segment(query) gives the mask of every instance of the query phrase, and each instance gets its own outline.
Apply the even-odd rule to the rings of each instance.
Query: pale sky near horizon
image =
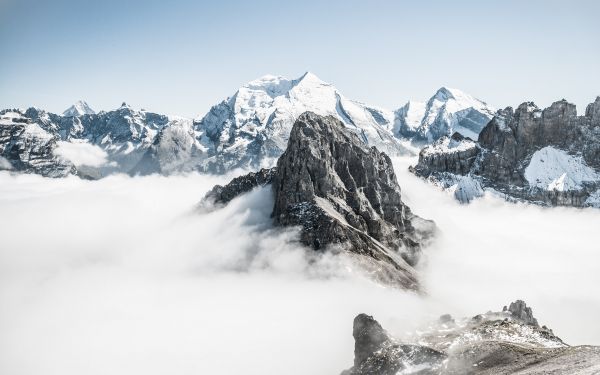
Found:
[[[524,101],[535,101],[541,108],[563,98],[577,104],[579,114],[600,94],[600,1],[589,0],[569,1],[354,1],[226,1],[212,2],[185,0],[157,1],[0,0],[0,45],[3,51],[0,61],[0,108],[35,106],[60,113],[78,99],[86,100],[95,110],[111,110],[125,101],[136,108],[191,117],[202,115],[245,83],[268,73],[295,79],[308,71],[333,84],[347,97],[389,109],[396,109],[410,99],[426,100],[441,86],[458,88],[497,107],[516,106]]]

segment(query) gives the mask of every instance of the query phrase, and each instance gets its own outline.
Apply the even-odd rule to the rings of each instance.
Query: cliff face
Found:
[[[318,251],[329,249],[333,247],[346,251],[357,257],[380,281],[412,289],[417,289],[417,279],[412,266],[418,261],[422,246],[433,234],[435,227],[433,222],[419,218],[401,201],[401,192],[389,157],[374,147],[369,148],[353,133],[346,131],[342,122],[331,116],[324,117],[308,112],[301,115],[295,123],[291,132],[287,149],[277,162],[277,167],[269,171],[265,170],[236,179],[224,187],[215,187],[205,198],[214,203],[225,203],[233,197],[260,185],[271,184],[274,195],[273,219],[276,226],[295,226],[300,228],[300,242]]]
[[[480,133],[477,143],[455,137],[451,140],[444,138],[420,152],[418,165],[411,169],[418,175],[427,178],[448,189],[463,176],[476,181],[482,188],[496,191],[516,199],[530,201],[546,205],[591,206],[600,206],[600,96],[588,106],[584,116],[578,116],[574,105],[562,100],[543,110],[538,109],[533,103],[523,103],[515,110],[509,107],[499,112]],[[453,141],[460,143],[462,147],[448,147]]]

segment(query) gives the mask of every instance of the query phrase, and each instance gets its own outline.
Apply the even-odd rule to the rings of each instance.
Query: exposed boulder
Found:
[[[419,218],[402,202],[400,189],[389,157],[375,148],[366,146],[355,133],[346,131],[342,122],[331,116],[323,117],[307,111],[299,117],[292,129],[287,149],[279,159],[275,169],[252,173],[234,180],[224,187],[215,187],[205,199],[218,203],[224,203],[256,186],[271,182],[274,195],[274,206],[272,216],[276,226],[300,226],[300,242],[319,251],[334,246],[355,256],[379,281],[417,290],[417,278],[412,266],[418,261],[423,244],[431,237],[435,229],[433,222]]]
[[[523,103],[515,110],[509,107],[499,111],[478,136],[478,143],[459,140],[459,135],[441,139],[421,151],[418,164],[411,171],[447,189],[455,189],[458,183],[467,179],[482,188],[473,190],[473,196],[462,201],[482,194],[482,190],[494,192],[511,199],[528,201],[551,206],[563,205],[580,207],[591,206],[600,207],[600,101],[600,97],[588,106],[584,116],[578,116],[574,105],[563,100],[554,103],[542,111],[531,102]]]

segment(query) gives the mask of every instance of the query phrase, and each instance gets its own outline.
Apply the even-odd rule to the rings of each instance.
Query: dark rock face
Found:
[[[358,315],[354,320],[353,333],[355,340],[355,353],[354,366],[345,371],[341,375],[412,374],[430,375],[497,374],[512,374],[516,373],[533,375],[552,374],[593,374],[600,370],[600,347],[580,346],[572,347],[565,344],[546,327],[539,327],[529,308],[521,301],[516,301],[502,312],[490,312],[478,315],[476,319],[443,320],[431,325],[424,331],[420,331],[415,339],[420,345],[402,344],[393,338],[370,316],[363,314]]]
[[[435,228],[433,222],[419,218],[402,202],[399,188],[390,158],[373,147],[369,148],[353,133],[346,131],[342,122],[333,117],[324,117],[308,112],[301,115],[295,123],[291,132],[288,147],[278,161],[276,169],[250,174],[237,179],[224,187],[215,187],[207,199],[224,203],[256,186],[271,182],[275,201],[272,215],[276,226],[300,226],[300,242],[318,251],[335,246],[359,257],[364,264],[380,281],[413,289],[417,289],[417,279],[412,267],[418,260],[423,243],[431,237]]]
[[[257,187],[266,185],[271,183],[276,173],[276,168],[270,169],[262,169],[257,172],[252,172],[246,175],[234,178],[232,181],[225,186],[217,185],[212,188],[206,195],[204,199],[206,203],[219,205],[223,205],[229,203],[234,198],[242,194],[250,191]]]
[[[344,371],[341,375],[394,375],[401,371],[413,366],[417,366],[425,364],[435,367],[440,366],[446,355],[436,350],[423,346],[404,344],[400,344],[390,337],[377,321],[371,316],[360,314],[354,319],[353,330],[353,336],[355,340],[354,365],[351,369]]]
[[[276,224],[285,226],[298,225],[303,227],[301,241],[317,250],[327,244],[351,242],[354,251],[376,258],[384,247],[404,250],[405,260],[411,264],[416,263],[423,238],[429,233],[420,233],[412,223],[419,220],[402,201],[399,187],[390,158],[373,147],[368,148],[352,133],[345,131],[342,122],[332,117],[323,117],[310,113],[304,113],[296,122],[291,132],[288,147],[277,163],[277,172],[274,177],[275,202],[273,216]]]
[[[355,340],[355,349],[354,354],[355,356],[354,365],[357,366],[364,362],[368,358],[372,356],[377,351],[381,349],[386,342],[390,340],[390,339],[379,323],[371,316],[364,314],[360,314],[354,319],[353,328],[353,336]]]
[[[506,311],[510,312],[513,317],[522,321],[526,324],[532,325],[538,327],[539,327],[537,320],[533,316],[532,309],[527,306],[525,302],[521,300],[516,301],[511,303]]]
[[[589,206],[600,206],[600,119],[600,96],[588,106],[584,116],[578,116],[574,105],[563,100],[555,103],[543,110],[538,109],[533,103],[523,103],[515,110],[509,107],[499,111],[479,135],[478,142],[471,147],[461,147],[460,151],[452,152],[442,146],[449,143],[448,139],[442,139],[421,151],[418,165],[411,169],[416,174],[429,179],[444,187],[449,187],[462,176],[474,180],[484,188],[493,190],[518,200],[525,200],[551,206],[564,205],[580,207]],[[557,184],[545,184],[528,177],[527,170],[533,159],[537,159],[545,165],[536,168],[550,172],[554,168],[565,168],[565,177],[560,181],[560,172],[556,177]],[[577,186],[561,186],[562,181],[572,179],[577,180],[578,176],[571,176],[578,171],[569,171],[565,161],[552,164],[553,160],[543,157],[535,158],[538,152],[563,159],[570,158],[569,163],[577,162],[586,172],[590,167],[593,172],[587,172],[581,181],[571,184]]]

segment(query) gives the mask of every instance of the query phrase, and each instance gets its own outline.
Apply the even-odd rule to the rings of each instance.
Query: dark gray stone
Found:
[[[522,321],[526,324],[533,325],[531,326],[539,327],[539,325],[536,318],[534,318],[531,307],[527,307],[525,302],[521,300],[516,301],[511,303],[507,310],[514,318]]]

